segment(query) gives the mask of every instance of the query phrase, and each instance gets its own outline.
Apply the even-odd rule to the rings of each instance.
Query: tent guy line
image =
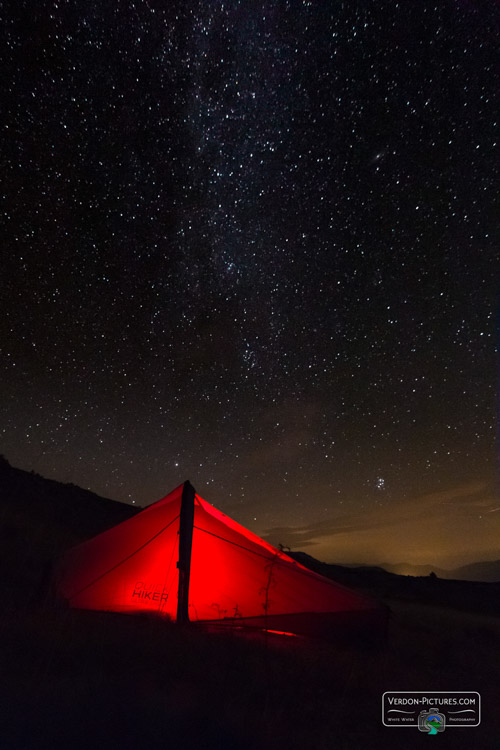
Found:
[[[242,545],[207,530],[194,525],[193,528],[198,530],[203,533],[208,534],[224,542],[235,546],[251,554],[256,555],[265,559],[270,563],[274,560],[268,556],[255,550],[252,550]],[[275,548],[275,558],[282,558],[288,562],[297,565],[297,573],[298,573],[304,576],[313,578],[317,575],[314,572],[302,567],[297,561],[292,558],[288,557],[288,555],[278,548]],[[335,584],[341,588],[342,584]],[[351,593],[355,593],[350,590],[345,587]]]

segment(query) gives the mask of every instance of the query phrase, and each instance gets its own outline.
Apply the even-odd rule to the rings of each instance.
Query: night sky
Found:
[[[189,477],[201,496],[264,537],[332,562],[409,562],[451,565],[500,556],[500,506],[496,481],[496,368],[495,125],[495,3],[470,0],[353,2],[137,0],[111,2],[21,0],[0,9],[2,204],[0,450],[14,465],[130,503],[148,505]]]

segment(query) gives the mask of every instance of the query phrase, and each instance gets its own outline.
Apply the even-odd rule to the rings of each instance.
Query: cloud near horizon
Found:
[[[274,527],[266,530],[262,536],[272,544],[283,543],[295,550],[315,546],[314,555],[328,562],[395,563],[432,564],[442,566],[464,564],[481,559],[496,549],[500,550],[500,523],[499,502],[488,483],[475,482],[420,496],[407,501],[379,506],[298,527]]]

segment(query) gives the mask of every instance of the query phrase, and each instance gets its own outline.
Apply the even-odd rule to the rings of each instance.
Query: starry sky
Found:
[[[12,464],[126,502],[146,506],[189,477],[201,496],[260,535],[332,562],[404,562],[452,565],[499,557],[500,521],[496,458],[496,307],[494,62],[496,45],[494,3],[465,0],[430,2],[199,1],[119,0],[115,2],[22,0],[1,7],[1,186],[0,449]]]

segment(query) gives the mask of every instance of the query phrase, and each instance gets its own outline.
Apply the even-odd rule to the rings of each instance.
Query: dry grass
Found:
[[[499,704],[500,623],[498,619],[413,603],[393,601],[388,639],[380,648],[313,642],[304,639],[208,633],[195,628],[183,630],[155,619],[86,612],[41,610],[34,612],[13,612],[0,620],[2,649],[2,705],[8,717],[1,746],[9,750],[53,748],[141,748],[145,746],[258,750],[279,746],[291,748],[372,750],[378,748],[412,748],[431,741],[414,729],[385,728],[381,722],[381,694],[386,690],[478,690],[483,700],[483,724],[478,728],[450,729],[438,738],[441,747],[498,750],[500,737]]]

